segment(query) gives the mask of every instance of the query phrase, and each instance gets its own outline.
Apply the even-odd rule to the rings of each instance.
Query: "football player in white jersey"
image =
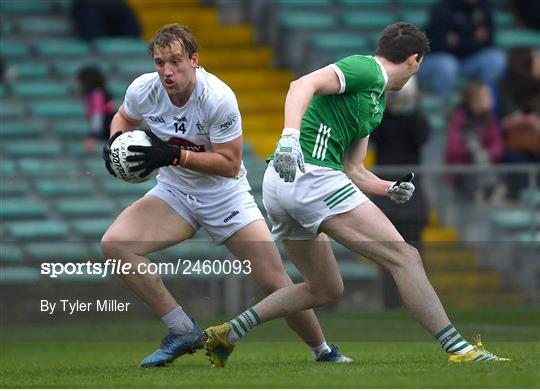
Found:
[[[146,255],[189,239],[202,226],[216,244],[225,244],[238,260],[251,260],[252,276],[265,293],[269,294],[292,283],[282,265],[280,256],[262,215],[253,199],[242,162],[242,137],[241,118],[234,93],[226,84],[199,66],[196,41],[188,29],[177,24],[163,26],[149,45],[157,72],[141,75],[128,87],[124,101],[111,124],[111,138],[105,147],[103,156],[108,170],[113,175],[110,165],[110,144],[123,132],[137,129],[144,119],[150,126],[151,147],[133,146],[128,148],[141,154],[131,158],[139,163],[133,170],[144,176],[159,168],[156,186],[120,214],[101,239],[103,251],[107,257],[130,262],[136,271],[139,263],[150,263]],[[142,361],[141,366],[149,367],[166,365],[185,353],[191,353],[204,346],[205,338],[200,328],[184,311],[166,288],[159,275],[145,274],[128,274],[121,277],[126,284],[160,316],[170,331],[158,349]],[[287,317],[288,324],[310,347],[315,358],[319,361],[343,362],[349,360],[336,349],[329,349],[314,312],[310,309]]]

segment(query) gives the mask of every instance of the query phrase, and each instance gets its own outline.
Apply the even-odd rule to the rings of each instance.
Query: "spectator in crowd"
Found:
[[[85,140],[85,150],[89,152],[94,151],[99,140],[108,140],[110,131],[110,125],[116,110],[115,104],[106,86],[106,79],[100,70],[95,66],[85,66],[78,71],[77,78],[80,93],[84,99],[85,109],[85,115],[89,122],[89,133]]]
[[[374,131],[370,137],[375,146],[377,155],[377,165],[416,165],[420,163],[420,155],[422,146],[428,139],[430,131],[428,123],[419,109],[418,103],[419,97],[416,78],[412,77],[400,91],[386,93],[387,105],[387,110],[379,127]],[[415,180],[416,186],[415,197],[410,198],[410,208],[404,208],[385,197],[374,197],[373,201],[389,218],[407,242],[417,247],[420,241],[421,231],[427,222],[428,206],[422,190],[421,180],[417,175]],[[383,287],[384,303],[386,308],[395,308],[402,305],[398,290],[390,273],[383,271]]]
[[[91,41],[97,38],[115,36],[141,37],[141,28],[138,20],[129,6],[125,4],[124,0],[73,0],[72,12],[72,16],[75,28],[80,38],[86,41]]]
[[[538,163],[540,159],[540,51],[529,48],[515,48],[510,52],[508,73],[500,83],[500,111],[505,131],[506,152],[503,160],[508,163]],[[508,180],[509,195],[513,198],[518,196],[519,190],[527,186],[527,175],[509,175]]]
[[[474,164],[486,166],[497,162],[502,158],[504,151],[504,145],[501,127],[493,111],[493,100],[491,92],[487,85],[473,80],[464,89],[461,105],[452,114],[447,133],[446,160],[448,164]],[[502,197],[504,191],[496,175],[487,170],[477,175],[462,175],[454,178],[455,184],[465,197],[474,196],[477,201],[482,201],[488,194],[493,200]]]
[[[504,52],[493,47],[493,29],[491,9],[487,0],[442,0],[433,7],[427,31],[428,36],[431,42],[432,54],[426,58],[419,72],[420,78],[426,80],[434,92],[440,95],[446,95],[451,93],[459,77],[473,78],[492,86],[504,73],[506,66],[506,57]]]
[[[540,2],[531,0],[511,0],[510,5],[511,9],[516,13],[519,20],[524,27],[533,29],[540,30]]]

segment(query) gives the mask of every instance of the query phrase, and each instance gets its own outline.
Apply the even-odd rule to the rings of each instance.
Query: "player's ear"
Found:
[[[198,53],[195,52],[192,56],[190,60],[191,64],[193,68],[196,68],[198,65],[199,58]]]
[[[421,61],[421,59],[418,53],[415,53],[413,54],[407,58],[406,63],[410,66],[415,65]]]

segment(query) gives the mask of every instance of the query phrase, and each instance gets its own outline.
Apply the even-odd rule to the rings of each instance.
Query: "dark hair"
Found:
[[[105,78],[101,71],[97,67],[93,65],[88,65],[90,66],[85,66],[80,69],[77,74],[77,78],[79,82],[83,95],[87,95],[97,88],[102,89],[107,95],[107,91]]]
[[[407,58],[414,54],[419,54],[418,60],[430,52],[430,48],[429,41],[425,33],[415,26],[411,24],[403,22],[398,22],[386,27],[379,36],[377,48],[375,54],[397,64],[404,62]]]
[[[190,59],[197,50],[198,46],[197,41],[187,26],[182,26],[177,23],[166,25],[154,36],[149,45],[149,52],[152,57],[154,54],[154,49],[157,47],[163,48],[168,47],[169,49],[175,40],[181,43],[188,57]]]

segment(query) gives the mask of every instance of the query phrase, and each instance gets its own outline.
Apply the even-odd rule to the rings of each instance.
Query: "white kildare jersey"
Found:
[[[129,117],[146,121],[153,133],[161,139],[190,151],[199,152],[213,152],[212,143],[218,144],[234,140],[242,135],[241,119],[235,95],[229,87],[215,76],[198,67],[196,71],[196,85],[187,103],[182,108],[173,105],[156,72],[140,75],[127,89],[124,102],[124,110]],[[188,194],[214,194],[222,192],[250,191],[250,187],[246,177],[246,171],[242,162],[238,177],[230,178],[202,173],[176,166],[161,167],[157,178],[159,182],[172,186]]]

